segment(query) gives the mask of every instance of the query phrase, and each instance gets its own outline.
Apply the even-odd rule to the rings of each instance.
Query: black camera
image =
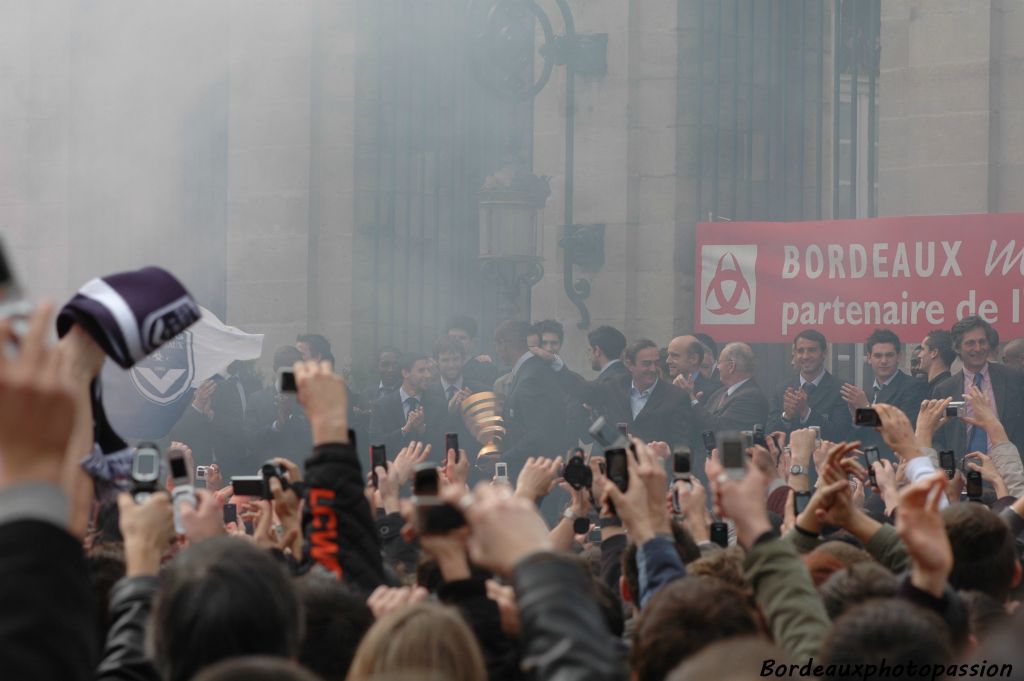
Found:
[[[875,408],[858,408],[855,410],[854,421],[854,426],[877,428],[882,426],[881,418]]]
[[[563,478],[573,489],[578,490],[591,487],[593,482],[593,473],[590,467],[586,463],[583,456],[578,453],[574,453],[569,459],[563,471]]]

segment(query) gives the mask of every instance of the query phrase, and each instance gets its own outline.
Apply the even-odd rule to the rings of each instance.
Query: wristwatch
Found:
[[[565,520],[574,520],[582,516],[577,515],[570,504],[564,511],[562,515]]]
[[[807,473],[803,465],[797,464],[793,464],[789,471],[790,475],[804,475]]]

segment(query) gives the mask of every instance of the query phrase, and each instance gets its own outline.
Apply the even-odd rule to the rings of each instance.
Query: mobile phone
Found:
[[[753,426],[752,437],[752,446],[759,446],[767,448],[767,442],[763,425],[758,424]]]
[[[816,442],[815,444],[816,448],[821,446],[822,441],[821,432],[821,426],[809,426],[810,429],[815,432],[816,438]]]
[[[600,527],[595,524],[591,528],[588,536],[588,540],[592,543],[599,544],[601,543],[601,531]]]
[[[413,485],[413,492],[417,497],[424,496],[437,496],[439,493],[439,474],[435,465],[430,463],[422,463],[417,466],[414,472]]]
[[[454,450],[454,462],[459,463],[460,452],[459,448],[458,433],[446,433],[445,455],[447,458],[447,452],[450,450]]]
[[[207,476],[208,466],[196,465],[195,477],[196,480],[206,480]]]
[[[588,432],[593,439],[605,449],[616,447],[625,447],[628,441],[625,435],[620,431],[614,431],[609,428],[605,418],[600,415],[591,425],[588,429]]]
[[[509,482],[507,462],[496,462],[495,467],[495,473],[494,480],[506,483]]]
[[[372,444],[370,452],[371,456],[371,469],[372,483],[375,489],[379,487],[379,483],[378,476],[376,472],[376,467],[383,467],[386,471],[388,468],[388,464],[386,456],[386,446],[383,444]]]
[[[877,447],[870,446],[864,448],[864,454],[866,466],[871,484],[877,487],[878,485],[873,465],[881,460]]]
[[[616,425],[617,429],[621,435],[628,437],[629,433],[629,424],[626,422],[618,422]]]
[[[951,480],[955,477],[956,469],[955,452],[952,450],[941,450],[939,454],[940,467],[946,472],[947,478]]]
[[[812,495],[811,491],[794,491],[794,512],[795,516],[799,516],[805,510]]]
[[[724,522],[716,521],[711,523],[710,528],[710,541],[724,548],[728,547],[728,525]]]
[[[293,369],[287,368],[281,368],[278,373],[277,380],[277,389],[278,393],[297,393],[297,386]]]
[[[282,490],[287,490],[290,486],[286,476],[286,470],[281,466],[272,461],[268,461],[261,466],[260,473],[264,480],[265,498],[270,499],[273,497],[270,486],[270,482],[271,478],[277,478],[281,486]]]
[[[723,467],[727,476],[731,479],[742,479],[746,472],[746,454],[742,436],[738,433],[733,432],[723,434],[719,443],[719,450]]]
[[[709,430],[702,432],[702,438],[706,453],[710,454],[715,449],[717,445],[716,437],[714,431]]]
[[[854,418],[854,425],[862,427],[877,428],[881,427],[882,423],[877,411],[871,407],[865,408],[856,408]]]
[[[678,446],[673,451],[673,480],[690,481],[692,457],[690,449],[684,446]]]
[[[185,529],[181,521],[181,509],[187,504],[195,508],[197,503],[192,472],[189,467],[183,450],[174,448],[168,451],[167,456],[170,474],[173,483],[172,500],[175,530],[179,534],[185,534]]]
[[[614,448],[605,451],[609,480],[618,487],[620,491],[624,492],[628,489],[629,479],[628,463],[626,458],[627,454],[625,448]],[[608,503],[609,509],[613,514],[616,512],[613,504],[609,499]]]
[[[266,497],[266,483],[263,476],[233,476],[231,480],[233,495],[262,498]]]
[[[233,522],[237,523],[237,506],[233,503],[225,503],[223,507],[223,523],[226,524]]]
[[[951,402],[946,406],[945,415],[947,417],[954,418],[958,418],[963,416],[965,412],[966,402],[962,401],[958,401],[956,402]]]
[[[156,444],[144,441],[137,446],[132,462],[131,478],[133,483],[132,494],[136,503],[144,503],[149,497],[156,490],[160,472],[160,450]]]
[[[970,501],[979,502],[982,500],[982,477],[980,472],[972,470],[968,470],[966,474],[966,490],[967,496]]]

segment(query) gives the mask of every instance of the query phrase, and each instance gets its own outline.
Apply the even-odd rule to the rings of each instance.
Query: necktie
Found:
[[[877,403],[879,395],[882,389],[881,387],[876,384],[873,387],[873,394],[871,403],[873,404]]]
[[[446,392],[447,400],[450,402],[453,398],[456,392],[456,387],[453,385],[449,385]]]
[[[417,409],[420,405],[420,401],[415,397],[410,397],[406,399],[405,403],[407,407],[407,414]]]
[[[814,391],[817,386],[811,382],[805,382],[802,387],[802,388],[806,395],[810,396]]]
[[[988,449],[988,440],[987,435],[983,428],[975,426],[972,428],[968,444],[967,453],[976,452],[987,453]],[[973,384],[979,391],[983,391],[982,385],[983,381],[983,376],[980,372],[975,374]]]

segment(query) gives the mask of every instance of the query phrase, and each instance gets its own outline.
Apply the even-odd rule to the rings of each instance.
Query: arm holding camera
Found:
[[[950,402],[950,398],[943,399],[932,399],[924,400],[921,404],[915,429],[915,437],[919,446],[926,449],[933,449],[933,440],[936,432],[947,423],[946,409]]]
[[[558,460],[540,457],[529,457],[526,462],[516,481],[515,496],[530,500],[535,503],[546,495],[554,488],[560,462]]]
[[[814,452],[816,447],[817,435],[815,431],[809,428],[794,430],[790,436],[790,450],[791,466],[787,476],[787,484],[795,491],[806,491],[810,489],[809,472]]]
[[[157,576],[162,558],[175,536],[172,507],[169,495],[160,491],[152,495],[142,504],[137,504],[129,493],[123,493],[118,497],[119,523],[124,540],[126,576],[116,583],[111,592],[109,609],[111,624],[103,651],[103,658],[96,671],[95,679],[157,679],[158,675],[145,651],[145,633],[153,599],[160,584]]]
[[[630,437],[637,456],[627,453],[625,457],[628,473],[628,486],[624,492],[612,483],[605,488],[606,499],[613,503],[617,513],[632,540],[637,546],[637,558],[640,592],[638,596],[638,602],[642,608],[656,592],[670,582],[685,576],[685,569],[673,545],[671,522],[664,500],[667,484],[667,478],[664,469],[651,449],[640,440]]]
[[[53,307],[43,303],[34,311],[16,357],[0,353],[0,576],[0,600],[9,614],[0,636],[0,666],[10,678],[91,679],[96,661],[93,594],[78,533],[84,534],[85,526],[68,525],[69,497],[82,482],[86,487],[85,501],[91,501],[91,481],[81,471],[79,460],[91,447],[91,417],[86,388],[83,406],[57,352],[45,343]],[[0,320],[0,337],[6,344],[13,336],[10,319]],[[74,430],[89,440],[80,452],[71,445]]]
[[[566,552],[571,551],[574,537],[576,533],[575,528],[576,520],[581,518],[586,520],[590,511],[589,492],[586,488],[577,490],[567,483],[562,482],[559,486],[570,495],[570,503],[558,523],[549,533],[555,551]],[[589,530],[589,520],[586,526]]]
[[[347,414],[347,393],[343,379],[333,373],[329,363],[297,362],[295,368],[298,401],[304,408],[312,429],[314,449],[305,466],[307,495],[303,524],[313,560],[356,588],[368,593],[386,581],[377,530],[363,493],[364,481],[361,463],[349,437]]]
[[[1024,496],[1024,467],[1018,449],[1010,440],[995,410],[984,393],[973,385],[965,396],[965,400],[971,408],[973,416],[965,416],[961,419],[966,423],[985,430],[990,446],[988,453],[999,475],[1005,483],[1005,492],[1002,496],[1009,495],[1017,497]]]
[[[591,592],[588,577],[575,560],[554,554],[546,526],[532,504],[524,498],[505,496],[489,484],[476,486],[473,503],[464,511],[471,530],[469,542],[470,555],[473,562],[513,579],[520,611],[522,659],[533,661],[535,678],[540,680],[577,681],[619,681],[626,677],[618,642],[607,630]]]
[[[764,494],[769,480],[755,465],[748,465],[745,476],[741,480],[730,479],[717,462],[712,462],[709,472],[715,492],[716,504],[723,516],[732,519],[736,526],[738,542],[748,551],[744,560],[744,572],[777,644],[796,660],[806,659],[818,653],[830,624],[827,614],[807,570],[791,542],[780,541],[769,520],[764,503]]]

